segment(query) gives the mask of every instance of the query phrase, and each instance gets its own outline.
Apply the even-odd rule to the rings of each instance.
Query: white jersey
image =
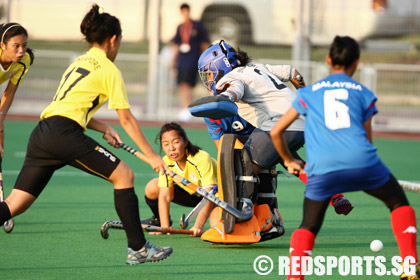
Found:
[[[252,125],[265,131],[270,131],[281,117],[285,113],[289,110],[292,102],[297,95],[282,82],[291,81],[293,69],[290,65],[272,65],[254,64],[250,63],[243,67],[237,67],[220,79],[216,85],[217,90],[234,93],[237,95],[236,103],[238,106],[238,114]],[[289,127],[287,130],[292,131],[304,131],[304,118],[299,116]]]

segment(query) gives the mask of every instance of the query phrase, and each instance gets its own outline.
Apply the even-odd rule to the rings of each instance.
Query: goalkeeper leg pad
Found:
[[[229,204],[241,210],[244,205],[252,206],[255,203],[257,194],[255,190],[257,179],[253,174],[252,162],[251,162],[247,152],[243,148],[243,144],[238,139],[237,135],[231,134],[227,134],[222,137],[219,152],[217,173],[218,171],[219,198]],[[220,209],[219,223],[207,231],[201,236],[202,240],[218,243],[254,243],[260,241],[260,229],[259,224],[255,216],[250,220],[246,222],[238,222],[235,217]]]
[[[255,190],[257,179],[253,174],[252,162],[251,161],[246,150],[242,149],[243,147],[242,143],[237,140],[237,135],[231,134],[227,134],[222,137],[219,151],[217,172],[218,172],[219,195],[220,199],[240,210],[245,204],[251,207],[256,200],[256,194]],[[224,228],[227,233],[232,233],[234,229],[234,225],[236,221],[234,217],[225,211],[223,211],[219,220],[224,220]]]

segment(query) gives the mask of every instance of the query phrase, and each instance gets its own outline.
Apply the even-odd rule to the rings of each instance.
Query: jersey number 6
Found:
[[[346,128],[350,127],[350,119],[349,110],[348,106],[339,100],[348,100],[348,91],[345,89],[336,89],[334,90],[326,90],[324,93],[324,114],[325,124],[329,129],[334,130],[342,128]]]

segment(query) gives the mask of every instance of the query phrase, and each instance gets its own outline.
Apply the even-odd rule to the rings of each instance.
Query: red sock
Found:
[[[315,239],[315,235],[311,231],[304,229],[298,229],[293,232],[291,237],[290,252],[290,272],[292,272],[292,257],[310,256],[312,254],[312,250],[314,246]],[[290,273],[287,279],[295,278],[296,279],[304,279],[304,275],[294,275]],[[293,269],[298,272],[301,272],[300,266]],[[296,263],[300,265],[301,264],[300,260]]]
[[[416,221],[414,209],[410,206],[403,206],[395,209],[391,212],[391,221],[394,234],[395,235],[402,259],[408,256],[411,256],[415,258],[415,262],[417,262],[417,244],[416,240],[417,234]]]

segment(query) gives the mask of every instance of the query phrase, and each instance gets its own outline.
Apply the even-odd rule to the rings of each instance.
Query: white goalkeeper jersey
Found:
[[[256,127],[266,131],[270,131],[281,117],[291,106],[292,102],[297,95],[282,82],[289,82],[293,77],[293,68],[289,65],[270,65],[250,63],[243,67],[237,67],[220,79],[216,85],[217,91],[231,92],[236,94],[237,98],[236,103],[238,106],[238,112],[241,117]],[[288,131],[304,131],[304,118],[300,116],[289,126]]]

